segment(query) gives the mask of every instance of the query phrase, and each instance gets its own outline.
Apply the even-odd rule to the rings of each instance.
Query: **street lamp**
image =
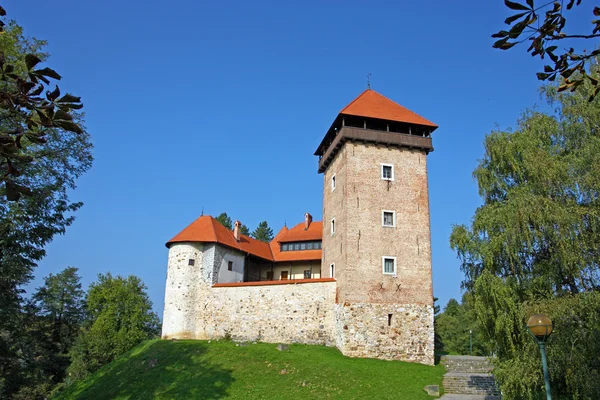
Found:
[[[545,342],[552,332],[553,329],[552,322],[545,314],[535,314],[531,316],[527,322],[527,326],[528,330],[540,348],[542,358],[542,362],[547,400],[551,400],[551,393],[545,348]]]

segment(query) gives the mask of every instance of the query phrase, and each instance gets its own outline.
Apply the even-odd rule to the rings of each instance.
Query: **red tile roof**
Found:
[[[301,223],[288,230],[285,234],[277,238],[280,243],[302,241],[322,240],[322,231],[323,229],[321,221],[317,221],[310,224],[308,230],[305,230],[305,224]]]
[[[280,243],[295,241],[309,241],[322,239],[322,221],[312,222],[306,232],[304,228],[304,223],[299,224],[289,230],[285,225],[270,243],[265,243],[244,235],[240,235],[240,242],[236,241],[233,235],[233,231],[227,229],[211,216],[201,216],[165,244],[168,248],[172,243],[187,242],[199,242],[218,243],[269,261],[279,262],[284,261],[305,261],[321,259],[321,250],[288,251],[282,252]]]
[[[403,122],[433,127],[437,128],[437,125],[382,95],[370,89],[367,89],[341,111],[340,114],[374,118],[391,121]]]
[[[184,242],[207,242],[218,243],[256,256],[268,260],[272,260],[272,255],[268,244],[244,235],[240,235],[240,242],[236,241],[233,235],[233,231],[229,230],[218,222],[217,220],[210,216],[201,216],[173,238],[167,242],[167,248],[171,243]]]

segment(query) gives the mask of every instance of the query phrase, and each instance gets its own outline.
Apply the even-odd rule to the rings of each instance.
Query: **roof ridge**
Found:
[[[219,223],[215,218],[209,215],[209,217],[211,221],[211,227],[213,232],[213,236],[214,236],[216,242],[218,242],[218,238],[214,224],[215,222]]]
[[[339,113],[340,114],[341,114],[354,103],[360,99],[363,95],[369,91],[372,91],[376,93],[378,93],[369,88],[364,91],[351,102],[344,107]]]

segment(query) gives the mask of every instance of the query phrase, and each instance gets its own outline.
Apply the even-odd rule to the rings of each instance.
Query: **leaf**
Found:
[[[52,122],[44,112],[40,110],[36,110],[36,112],[39,117],[41,124],[45,126],[52,126]]]
[[[46,97],[49,101],[53,101],[57,99],[60,94],[60,90],[58,86],[56,86],[55,90],[51,92],[49,91],[46,92]]]
[[[594,15],[596,16],[600,16],[600,7],[594,7],[593,12]]]
[[[544,71],[547,72],[553,72],[554,70],[551,66],[547,65],[544,66]]]
[[[25,57],[26,66],[28,70],[30,70],[42,60],[35,55],[33,54],[27,54]]]
[[[6,12],[4,8],[1,5],[0,7],[0,16],[6,16]]]
[[[81,127],[77,124],[71,121],[59,120],[60,121],[55,121],[55,124],[60,127],[68,131],[69,131],[80,134],[84,132],[83,131]]]
[[[78,110],[82,108],[83,108],[83,104],[79,103],[80,104],[72,103],[61,103],[56,105],[59,107],[57,108],[66,110],[67,109]]]
[[[505,0],[505,5],[509,8],[515,10],[530,10],[530,8],[526,6],[509,0]]]
[[[550,75],[551,74],[539,72],[535,75],[537,75],[538,80],[546,80]]]
[[[496,33],[491,36],[493,38],[503,38],[509,35],[509,32],[504,30],[499,31],[501,32]]]
[[[588,101],[589,102],[593,101],[593,100],[600,91],[600,86],[597,86],[593,93],[591,95]]]
[[[34,91],[30,92],[31,97],[32,96],[36,96],[40,95],[44,88],[44,86],[42,85],[38,85],[38,86]]]
[[[526,12],[522,13],[516,14],[512,16],[505,19],[505,23],[509,25],[516,20],[525,15],[529,13],[530,12]]]
[[[64,103],[74,103],[81,102],[81,97],[77,97],[71,94],[68,93],[64,95],[64,96],[57,100],[57,102]]]
[[[47,67],[33,72],[40,76],[45,76],[58,80],[62,79],[61,78],[61,76],[53,70]]]
[[[6,196],[8,201],[17,201],[19,200],[21,195],[20,194],[17,190],[16,187],[13,182],[9,181],[6,181],[5,184],[6,192]]]
[[[526,0],[527,3],[532,10],[534,7],[534,0]]]
[[[55,114],[54,116],[55,120],[66,120],[71,121],[73,120],[73,116],[67,112],[62,110],[58,110]]]

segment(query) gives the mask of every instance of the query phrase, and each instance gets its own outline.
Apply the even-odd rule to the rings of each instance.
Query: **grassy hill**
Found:
[[[257,399],[434,399],[423,391],[423,386],[430,384],[441,384],[444,368],[440,365],[433,367],[396,361],[348,358],[343,356],[337,349],[320,346],[290,345],[289,351],[278,351],[275,344],[262,343],[242,345],[225,341],[170,341],[154,340],[143,343],[101,369],[86,380],[75,384],[55,399],[218,399],[222,398],[252,400]]]

